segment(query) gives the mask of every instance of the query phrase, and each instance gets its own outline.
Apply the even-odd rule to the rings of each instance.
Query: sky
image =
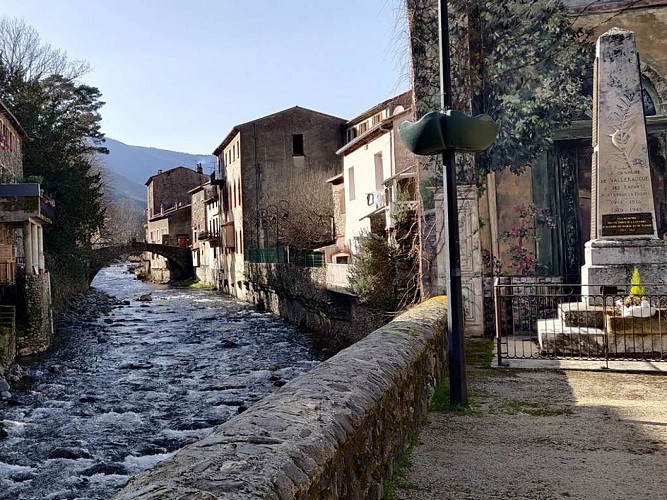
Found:
[[[296,105],[347,119],[409,88],[409,61],[405,20],[400,10],[404,0],[156,0],[1,0],[0,16],[21,18],[39,32],[43,41],[66,52],[70,59],[88,61],[93,70],[82,78],[85,83],[99,88],[103,95],[102,130],[107,136],[128,144],[161,148],[197,154],[210,154],[234,126]]]

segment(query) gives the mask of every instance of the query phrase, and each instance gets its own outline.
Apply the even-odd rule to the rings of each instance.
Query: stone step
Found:
[[[657,353],[667,354],[667,335],[651,332],[628,332],[606,333],[603,329],[591,327],[576,327],[568,326],[558,319],[537,320],[538,341],[542,355],[548,356],[581,357],[605,357],[605,341],[610,356],[619,355],[630,355],[640,357]],[[618,318],[627,320],[630,318]]]
[[[581,302],[573,302],[563,303],[558,305],[558,317],[567,327],[588,327],[601,329],[604,328],[604,311],[608,311],[610,306],[592,305],[579,301]]]

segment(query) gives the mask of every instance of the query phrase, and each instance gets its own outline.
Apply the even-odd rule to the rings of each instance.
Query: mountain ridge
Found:
[[[99,155],[100,161],[108,175],[110,181],[114,199],[129,199],[146,204],[146,191],[145,182],[159,170],[165,171],[175,167],[182,166],[194,169],[201,162],[204,173],[210,174],[214,169],[216,158],[212,155],[186,153],[147,146],[138,146],[126,144],[115,139],[107,137],[104,145],[110,152],[106,155]]]

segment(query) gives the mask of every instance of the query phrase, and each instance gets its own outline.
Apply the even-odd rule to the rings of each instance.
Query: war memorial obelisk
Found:
[[[592,297],[601,294],[603,286],[629,286],[633,267],[638,267],[643,283],[667,283],[667,242],[658,238],[655,209],[649,164],[645,120],[643,111],[641,81],[634,33],[614,27],[598,38],[594,71],[593,120],[592,140],[593,146],[591,200],[591,240],[585,244],[585,263],[582,267],[582,295]]]

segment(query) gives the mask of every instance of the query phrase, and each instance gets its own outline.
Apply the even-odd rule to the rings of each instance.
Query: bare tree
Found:
[[[9,74],[20,73],[25,80],[40,80],[52,75],[59,75],[68,80],[75,80],[90,71],[90,66],[86,61],[68,59],[66,52],[52,47],[50,44],[44,42],[36,30],[22,19],[3,17],[0,21],[0,62]]]
[[[325,181],[335,173],[328,171],[316,171],[310,170],[293,177],[282,177],[273,181],[260,200],[260,214],[250,214],[250,220],[260,227],[259,242],[263,237],[268,241],[275,240],[276,233],[281,243],[289,246],[294,249],[309,250],[331,243],[332,239],[333,201],[331,186]]]

